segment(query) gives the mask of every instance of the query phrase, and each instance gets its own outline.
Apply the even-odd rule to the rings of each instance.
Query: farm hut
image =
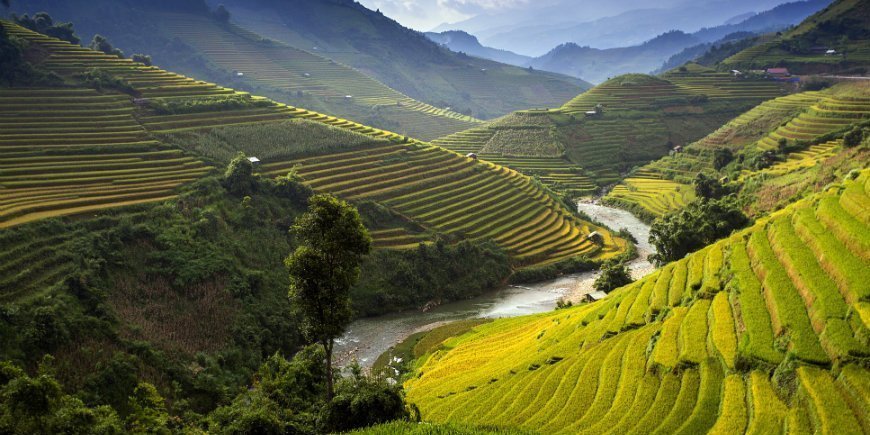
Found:
[[[345,97],[343,97],[347,100],[349,100],[353,99],[353,96],[351,95],[345,95]]]
[[[261,161],[259,158],[255,157],[251,156],[253,157],[248,157],[248,161],[251,162],[254,167],[258,167],[260,165]]]
[[[766,71],[767,74],[774,77],[787,77],[791,75],[788,69],[786,68],[768,68]]]
[[[832,56],[837,54],[836,50],[832,49],[828,49],[830,50],[826,50],[825,53],[826,56]]]
[[[606,297],[607,295],[608,294],[602,291],[595,291],[595,292],[587,294],[583,296],[583,301],[586,302],[594,302],[602,299]]]
[[[743,73],[741,71],[737,70],[731,70],[731,72],[734,77],[738,77],[743,75]]]
[[[592,111],[586,111],[585,114],[586,117],[594,117],[598,115],[598,112],[594,110],[590,110]]]
[[[309,78],[311,77],[311,74],[306,72],[306,73],[303,74],[304,77]]]
[[[237,72],[236,75],[236,77],[243,77],[244,75],[244,73],[242,72]]]
[[[465,156],[468,158],[470,158],[476,160],[478,159],[478,155],[475,153],[469,153]]]
[[[603,236],[597,231],[592,231],[594,232],[589,233],[586,238],[594,243],[598,245],[602,245],[604,242]]]
[[[683,147],[680,145],[678,145],[674,147],[673,150],[675,153],[682,153],[683,151]]]

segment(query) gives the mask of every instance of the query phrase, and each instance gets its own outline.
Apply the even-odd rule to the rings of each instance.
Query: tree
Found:
[[[253,172],[253,163],[248,159],[244,153],[239,152],[228,165],[224,175],[224,184],[228,191],[236,195],[241,196],[249,195],[254,189],[256,182]]]
[[[608,292],[633,282],[632,278],[624,260],[610,259],[603,264],[600,275],[593,284],[593,288],[598,291]]]
[[[20,17],[13,15],[13,20],[18,24],[31,30],[78,45],[81,41],[75,34],[72,23],[57,23],[56,25],[50,15],[44,12],[40,12],[31,17],[25,14]]]
[[[729,164],[734,158],[733,152],[727,148],[715,148],[714,153],[713,166],[717,171],[720,170]]]
[[[134,61],[134,62],[141,63],[147,66],[152,66],[152,59],[150,55],[138,54],[133,54],[130,59]]]
[[[844,147],[849,148],[855,147],[860,144],[863,139],[864,133],[862,129],[858,128],[855,128],[845,134],[843,138],[843,143]]]
[[[90,44],[90,48],[94,50],[100,51],[106,54],[113,55],[123,59],[124,55],[123,52],[119,49],[113,47],[111,43],[104,37],[98,34],[93,37],[93,39]]]
[[[325,352],[325,365],[327,376],[327,400],[331,400],[334,395],[332,367],[333,340],[341,335],[351,320],[350,289],[359,278],[360,264],[364,256],[370,252],[371,240],[357,210],[346,202],[329,195],[315,195],[309,199],[309,210],[297,219],[291,230],[301,244],[285,261],[291,282],[289,294],[294,305],[301,315],[303,332],[309,340],[321,344]]]
[[[656,220],[651,227],[649,241],[656,247],[657,253],[651,256],[651,260],[660,265],[683,258],[685,255],[728,235],[733,231],[744,227],[750,223],[749,218],[741,210],[732,195],[719,199],[703,199],[689,204],[686,208]]]
[[[727,189],[715,178],[702,173],[698,173],[693,181],[695,192],[698,197],[706,199],[719,199],[727,193]]]

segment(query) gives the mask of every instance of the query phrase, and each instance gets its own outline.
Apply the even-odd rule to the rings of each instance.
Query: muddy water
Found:
[[[336,342],[337,364],[344,365],[356,359],[363,367],[370,367],[380,354],[412,334],[434,328],[448,322],[473,318],[489,318],[510,317],[544,312],[554,309],[558,300],[563,298],[577,300],[592,290],[591,286],[597,276],[597,272],[586,272],[566,276],[540,283],[509,287],[472,299],[443,305],[427,312],[412,311],[358,320],[351,324],[344,336]],[[638,278],[652,272],[653,266],[644,259],[654,250],[648,242],[649,227],[627,211],[590,203],[579,203],[578,208],[595,220],[615,230],[626,227],[638,241],[639,258],[630,263],[633,277]]]

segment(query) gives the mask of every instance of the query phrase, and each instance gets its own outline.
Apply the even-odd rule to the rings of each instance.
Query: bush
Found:
[[[405,406],[403,393],[400,384],[390,385],[385,378],[375,377],[370,377],[363,375],[360,368],[357,366],[352,368],[351,376],[343,379],[337,383],[336,397],[327,405],[325,412],[327,425],[331,431],[346,431],[357,428],[366,427],[391,421],[407,419],[409,414]]]
[[[80,75],[79,78],[89,87],[91,87],[99,91],[106,89],[113,89],[128,94],[135,95],[136,91],[131,84],[124,80],[111,74],[104,70],[96,68],[93,68],[88,71]]]
[[[844,147],[848,148],[852,148],[860,144],[864,137],[864,131],[859,128],[855,128],[850,131],[844,135],[843,139],[843,143]]]
[[[238,196],[248,195],[252,193],[256,184],[256,179],[253,173],[253,163],[248,159],[244,153],[239,152],[233,160],[228,165],[224,175],[224,187],[231,193]]]
[[[107,39],[101,35],[97,34],[93,38],[89,46],[92,50],[100,51],[106,54],[111,55],[117,56],[119,58],[124,58],[124,53],[120,49],[113,47],[111,43]]]
[[[710,177],[703,173],[698,173],[693,182],[696,195],[700,198],[711,199],[718,199],[728,193],[728,189],[719,182],[716,178]]]
[[[147,66],[152,66],[152,59],[150,55],[138,54],[134,54],[131,56],[131,60],[135,62],[143,64]]]
[[[72,23],[57,23],[56,25],[50,15],[44,12],[40,12],[30,17],[26,14],[19,17],[13,14],[12,18],[18,24],[24,27],[39,33],[69,42],[75,45],[80,44],[81,40],[75,34]]]
[[[601,271],[601,275],[597,278],[593,284],[594,290],[608,292],[633,282],[630,272],[624,260],[611,259],[605,262],[602,266]]]
[[[747,226],[750,221],[737,204],[732,195],[719,199],[705,199],[689,204],[685,209],[656,220],[651,227],[650,236],[650,242],[657,248],[657,253],[651,256],[651,260],[660,265],[683,258],[685,255],[728,235],[733,231]]]
[[[177,98],[165,99],[149,99],[148,104],[150,108],[160,115],[169,115],[220,111],[237,110],[261,107],[268,107],[274,105],[271,101],[263,99],[256,100],[244,95],[230,95],[226,96],[217,96]]]

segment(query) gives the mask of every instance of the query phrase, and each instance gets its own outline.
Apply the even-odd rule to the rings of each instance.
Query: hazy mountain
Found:
[[[717,0],[709,2],[670,1],[656,3],[619,1],[609,2],[605,5],[563,0],[558,5],[524,13],[507,12],[492,19],[483,16],[452,25],[445,30],[464,30],[477,36],[482,44],[496,48],[510,50],[523,55],[540,56],[557,45],[569,42],[601,49],[628,46],[640,44],[670,30],[680,30],[689,33],[708,27],[718,26],[724,23],[723,11],[727,11],[728,17],[769,9],[784,2],[781,0]],[[603,10],[612,10],[616,13],[598,14]]]
[[[560,45],[547,54],[532,61],[530,65],[539,69],[573,75],[594,82],[599,82],[611,77],[630,72],[644,73],[676,67],[728,42],[748,37],[758,33],[778,31],[798,23],[829,4],[831,0],[809,0],[780,5],[770,10],[751,16],[740,23],[716,26],[702,29],[690,34],[679,31],[668,32],[639,45],[627,47],[604,49],[585,47],[572,43]],[[711,57],[710,60],[721,59],[747,46],[735,44]]]
[[[507,50],[494,49],[494,48],[483,46],[476,37],[463,31],[446,31],[441,33],[427,32],[424,34],[431,40],[456,52],[462,52],[470,55],[518,66],[524,66],[533,59],[531,57],[520,55]]]
[[[582,47],[574,43],[567,43],[557,47],[545,55],[534,60],[531,64],[534,68],[558,72],[584,78],[592,82],[597,83],[618,75],[631,72],[649,72],[661,65],[662,61],[687,46],[695,45],[700,41],[693,36],[680,31],[672,31],[663,34],[643,44],[629,47],[606,49],[600,49],[588,47]]]

